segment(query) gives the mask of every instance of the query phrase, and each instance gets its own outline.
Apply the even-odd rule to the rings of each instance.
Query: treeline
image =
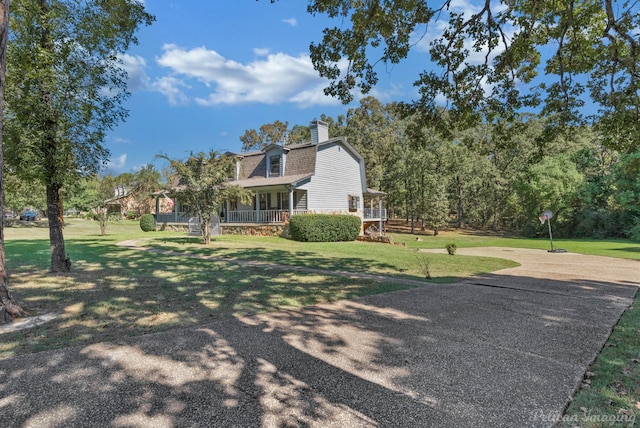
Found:
[[[640,238],[640,151],[629,149],[624,153],[611,146],[612,136],[602,136],[591,126],[563,128],[548,120],[525,114],[504,123],[480,124],[469,129],[434,129],[417,116],[408,116],[396,103],[383,104],[373,97],[361,99],[360,106],[337,118],[321,117],[330,124],[330,136],[344,136],[365,158],[368,186],[388,193],[386,203],[391,216],[407,220],[416,228],[425,227],[435,231],[447,227],[458,227],[517,232],[529,236],[545,233],[537,217],[547,208],[554,213],[554,234],[560,237],[611,238]],[[241,138],[247,151],[279,139],[287,143],[298,143],[301,126],[297,125],[292,128],[294,138],[288,138],[286,123],[279,122],[278,137],[269,136],[269,126],[262,126],[262,132],[246,131],[256,139]]]
[[[321,116],[329,125],[330,136],[342,136],[361,153],[365,160],[368,186],[387,193],[386,204],[391,218],[405,219],[417,230],[424,228],[435,231],[450,227],[516,232],[528,236],[547,233],[537,218],[545,209],[554,212],[554,235],[559,237],[640,239],[640,150],[610,146],[611,136],[600,135],[593,126],[560,129],[554,123],[526,113],[508,123],[481,124],[465,130],[434,129],[416,116],[409,116],[395,103],[383,104],[373,97],[362,98],[359,106],[336,118]],[[120,186],[139,197],[140,214],[151,211],[148,195],[162,187],[161,175],[150,164],[136,172],[98,178],[94,176],[67,186],[62,193],[65,208],[95,211],[106,200],[114,197],[114,189]],[[244,150],[254,150],[275,142],[293,144],[310,140],[308,126],[279,122],[264,125],[257,131],[249,129],[241,139]],[[44,191],[39,184],[15,179],[7,173],[5,208],[44,207]]]

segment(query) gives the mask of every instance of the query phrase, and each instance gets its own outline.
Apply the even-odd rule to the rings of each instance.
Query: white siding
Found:
[[[362,210],[363,201],[361,172],[359,160],[354,156],[343,146],[338,142],[318,146],[315,175],[311,179],[311,181],[300,188],[308,191],[307,209],[311,211],[342,211],[347,212],[349,208],[349,195],[359,196],[360,201],[358,209]]]

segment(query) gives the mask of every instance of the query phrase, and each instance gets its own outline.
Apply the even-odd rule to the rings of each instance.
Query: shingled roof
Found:
[[[267,163],[267,152],[258,151],[240,154],[240,167],[239,178],[237,184],[247,187],[274,185],[291,184],[313,175],[315,171],[317,148],[316,144],[307,143],[282,147],[287,153],[286,158],[285,175],[277,177],[266,177]]]

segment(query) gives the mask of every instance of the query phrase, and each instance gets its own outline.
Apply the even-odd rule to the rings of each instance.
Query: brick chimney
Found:
[[[328,123],[319,120],[315,120],[310,123],[311,139],[312,144],[317,144],[325,141],[329,139]]]

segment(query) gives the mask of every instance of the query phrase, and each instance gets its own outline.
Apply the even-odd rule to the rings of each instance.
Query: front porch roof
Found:
[[[387,195],[387,193],[380,191],[368,188],[367,187],[366,192],[363,193],[363,196],[368,197],[379,197]]]
[[[258,177],[230,182],[245,188],[254,188],[270,186],[277,186],[290,185],[295,187],[303,184],[311,178],[313,174],[299,174],[297,175],[270,177],[267,178],[263,177]]]

